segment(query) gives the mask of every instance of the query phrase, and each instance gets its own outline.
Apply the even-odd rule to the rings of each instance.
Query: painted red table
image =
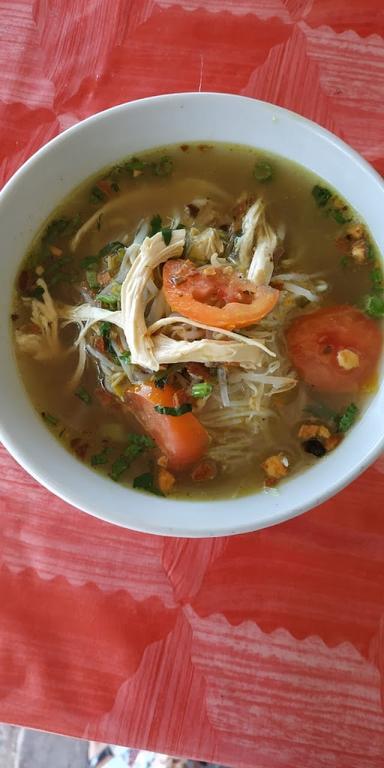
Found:
[[[0,720],[101,740],[166,751],[251,768],[382,768],[384,761],[383,677],[384,673],[384,459],[333,500],[292,522],[258,533],[237,538],[200,541],[167,540],[118,530],[75,511],[40,487],[2,450],[0,477]],[[384,172],[384,5],[380,0],[160,0],[4,0],[0,4],[0,171],[3,182],[37,147],[84,116],[123,101],[163,92],[203,89],[234,92],[267,99],[305,114],[338,133]]]

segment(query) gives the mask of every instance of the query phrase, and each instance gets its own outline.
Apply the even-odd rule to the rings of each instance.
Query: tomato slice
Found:
[[[155,406],[175,407],[178,402],[177,389],[167,383],[162,389],[151,383],[144,383],[126,390],[124,399],[130,411],[140,423],[146,432],[151,436],[168,459],[168,468],[175,471],[183,471],[201,459],[207,449],[209,441],[208,433],[195,416],[190,412],[177,416],[166,415],[156,411]]]
[[[269,286],[257,286],[226,268],[207,267],[202,269],[197,269],[190,260],[170,260],[165,264],[163,272],[163,289],[167,300],[172,310],[190,319],[216,327],[229,330],[249,326],[259,321],[273,309],[279,299],[279,291]]]
[[[324,308],[296,318],[289,327],[286,336],[289,354],[300,377],[307,383],[322,391],[335,392],[356,392],[373,374],[378,362],[382,345],[382,332],[377,322],[365,316],[359,309],[346,305],[341,305]],[[348,370],[341,365],[337,356],[343,349],[357,354],[358,365]]]

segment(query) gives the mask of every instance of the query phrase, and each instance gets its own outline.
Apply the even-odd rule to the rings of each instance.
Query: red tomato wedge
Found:
[[[341,305],[324,308],[296,318],[289,327],[286,336],[289,354],[301,379],[320,390],[330,392],[356,392],[373,374],[378,362],[382,346],[382,332],[377,322],[365,316],[360,310],[348,305]],[[337,355],[344,350],[349,350],[357,355],[358,365],[348,370],[341,366]]]
[[[168,459],[168,468],[175,471],[183,471],[201,459],[207,449],[209,441],[208,433],[193,414],[189,412],[179,416],[171,416],[160,413],[155,410],[155,406],[175,407],[177,400],[177,389],[167,383],[162,389],[151,383],[144,383],[126,390],[124,399],[130,411],[140,423],[147,434],[151,436]]]
[[[226,268],[217,268],[209,267],[198,270],[191,261],[178,259],[166,262],[163,272],[163,289],[167,300],[172,310],[190,319],[216,327],[229,330],[249,326],[259,321],[273,309],[279,299],[279,291],[269,286],[257,286]]]

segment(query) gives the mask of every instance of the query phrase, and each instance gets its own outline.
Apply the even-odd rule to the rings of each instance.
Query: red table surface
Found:
[[[186,541],[131,533],[99,522],[60,501],[38,485],[2,449],[0,477],[0,720],[38,728],[252,768],[380,768],[384,761],[383,675],[384,667],[384,458],[335,498],[292,522],[254,534],[214,540]],[[384,173],[384,8],[382,0],[289,0],[93,0],[1,0],[0,5],[0,174],[4,182],[31,153],[60,131],[92,113],[121,102],[158,93],[202,89],[234,92],[265,99],[298,111],[336,132]]]

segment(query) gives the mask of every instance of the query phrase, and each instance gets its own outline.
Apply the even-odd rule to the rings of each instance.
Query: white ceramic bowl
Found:
[[[11,294],[17,270],[34,233],[59,202],[77,185],[99,169],[128,155],[161,145],[194,141],[224,141],[254,146],[283,155],[302,164],[334,186],[360,213],[367,223],[380,249],[384,253],[384,185],[378,174],[353,150],[329,132],[298,115],[270,104],[233,95],[201,93],[159,96],[118,106],[96,115],[66,131],[37,152],[9,181],[0,196],[1,270],[0,295],[0,368],[1,438],[16,460],[34,477],[51,491],[77,507],[104,520],[133,529],[160,534],[193,537],[227,535],[259,529],[288,519],[313,507],[341,489],[369,465],[384,446],[384,379],[361,419],[336,451],[305,472],[284,482],[275,496],[261,493],[234,500],[201,502],[175,501],[145,495],[125,488],[95,473],[70,455],[48,431],[31,405],[17,370],[10,333]]]

